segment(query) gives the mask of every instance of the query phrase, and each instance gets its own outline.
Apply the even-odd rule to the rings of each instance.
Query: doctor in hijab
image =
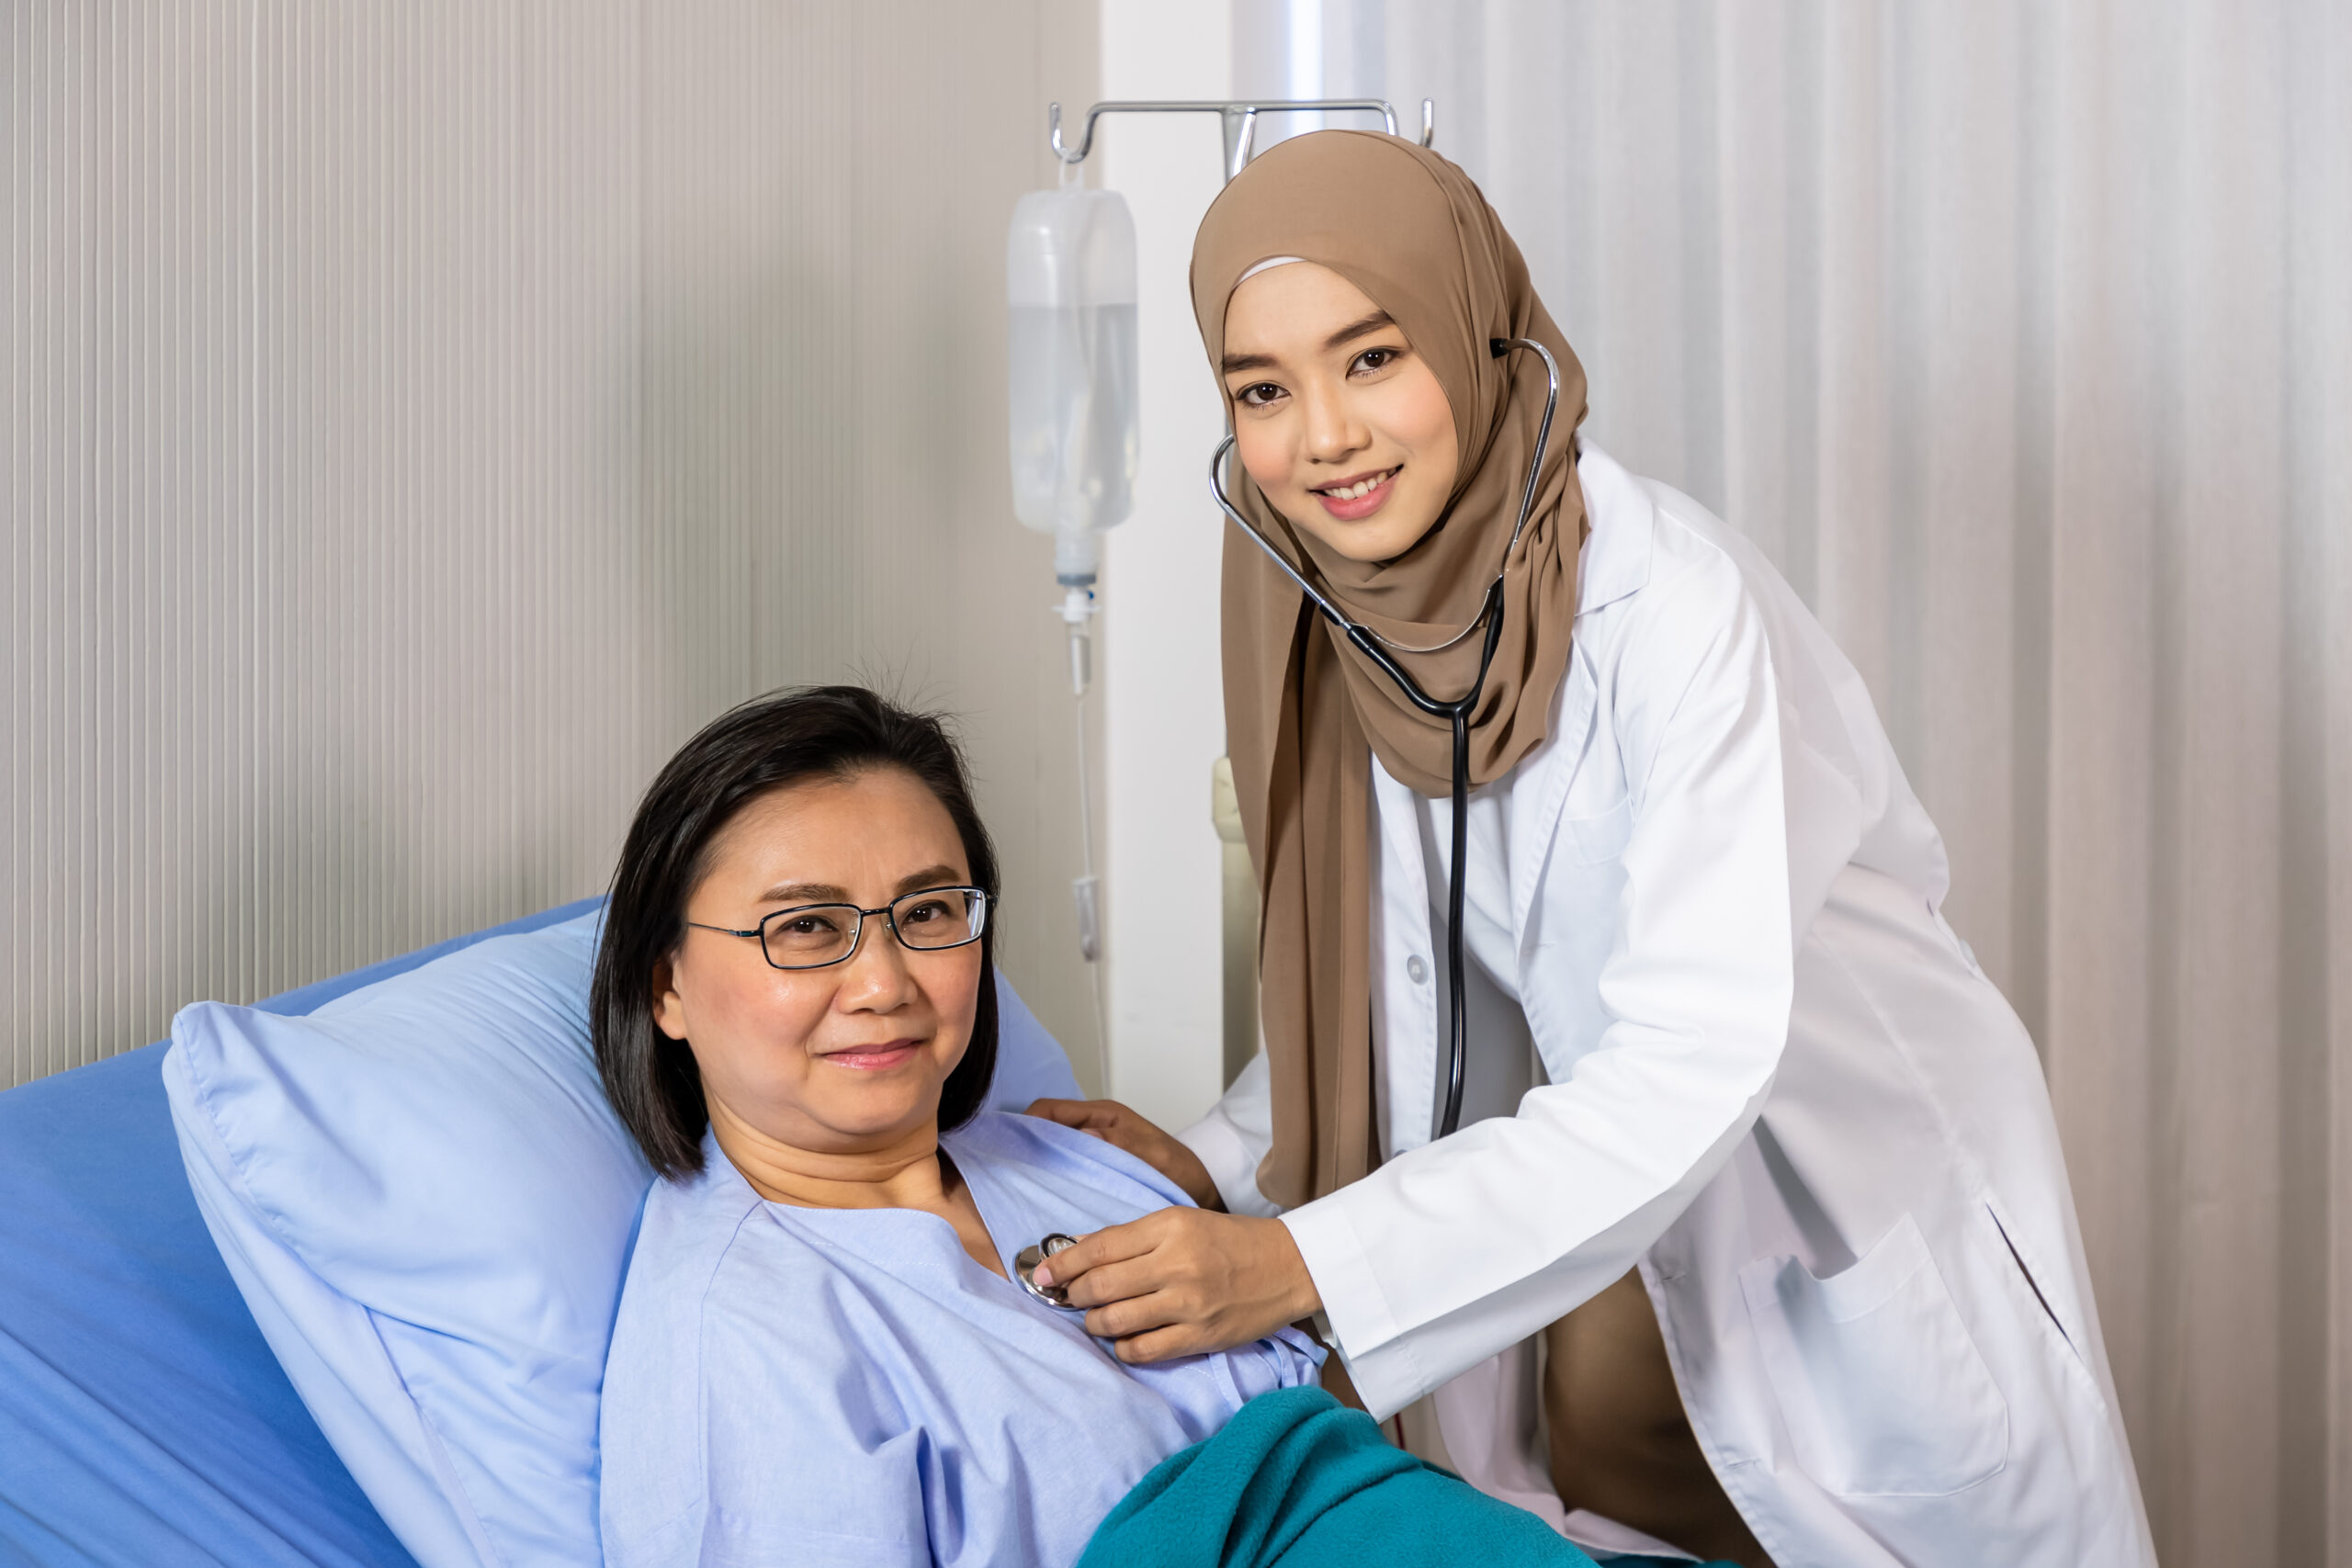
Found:
[[[2026,1030],[1942,917],[1948,860],[1852,666],[1761,554],[1695,501],[1624,469],[1581,434],[1585,377],[1496,214],[1458,167],[1399,138],[1333,130],[1282,142],[1231,181],[1201,224],[1191,270],[1197,322],[1238,442],[1232,504],[1437,698],[1469,689],[1486,635],[1480,609],[1499,570],[1501,630],[1471,724],[1463,926],[1467,1047],[1460,1131],[1442,1136],[1453,742],[1237,527],[1225,539],[1222,616],[1227,739],[1261,897],[1263,1050],[1204,1121],[1171,1136],[1114,1102],[1041,1102],[1037,1112],[1091,1130],[1163,1169],[1201,1203],[1093,1233],[1046,1266],[1123,1359],[1143,1363],[1244,1344],[1291,1320],[1313,1319],[1362,1404],[1408,1445],[1594,1548],[1822,1568],[2122,1568],[2154,1562],[2043,1077]],[[1560,368],[1558,419],[1513,543],[1548,383],[1541,357],[1494,343],[1540,341]]]

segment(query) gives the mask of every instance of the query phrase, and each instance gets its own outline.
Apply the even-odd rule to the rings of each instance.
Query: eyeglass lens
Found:
[[[862,916],[853,905],[818,905],[780,911],[762,925],[763,947],[770,963],[780,967],[811,967],[839,962],[849,956],[856,945]],[[902,945],[918,952],[961,946],[980,937],[985,925],[986,896],[962,889],[926,889],[903,896],[889,906],[889,918]]]

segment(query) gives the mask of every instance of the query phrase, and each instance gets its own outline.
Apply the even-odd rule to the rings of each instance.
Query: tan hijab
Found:
[[[1197,235],[1191,276],[1196,315],[1214,374],[1221,363],[1227,303],[1243,276],[1261,262],[1287,256],[1334,270],[1388,311],[1442,386],[1455,420],[1461,460],[1454,491],[1435,526],[1402,556],[1375,565],[1349,560],[1293,528],[1233,463],[1233,502],[1350,616],[1394,644],[1424,648],[1450,637],[1477,614],[1514,523],[1547,387],[1541,359],[1522,349],[1496,360],[1489,339],[1530,336],[1552,351],[1562,373],[1559,404],[1529,522],[1506,571],[1503,631],[1469,738],[1473,785],[1498,779],[1542,740],[1569,651],[1577,555],[1586,530],[1572,437],[1587,409],[1583,370],[1533,291],[1521,254],[1471,179],[1441,156],[1391,135],[1331,130],[1286,140],[1247,166],[1211,207]],[[1399,781],[1429,796],[1451,794],[1450,729],[1412,707],[1385,675],[1329,628],[1282,573],[1228,524],[1223,560],[1222,620],[1227,733],[1244,828],[1260,882],[1261,1008],[1271,1076],[1273,1143],[1257,1178],[1266,1197],[1290,1207],[1358,1179],[1378,1160],[1370,1032],[1371,753]],[[1465,691],[1475,674],[1483,634],[1400,661],[1428,693],[1442,701]]]

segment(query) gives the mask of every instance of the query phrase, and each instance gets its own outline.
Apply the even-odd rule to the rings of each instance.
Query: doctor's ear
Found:
[[[651,1016],[656,1026],[666,1037],[683,1043],[686,1038],[684,1012],[683,1002],[674,987],[674,975],[671,959],[666,955],[655,962],[649,983],[652,999]]]

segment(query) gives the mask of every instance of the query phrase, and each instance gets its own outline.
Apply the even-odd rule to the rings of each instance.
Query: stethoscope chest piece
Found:
[[[1035,1282],[1034,1272],[1041,1262],[1076,1245],[1076,1237],[1055,1232],[1045,1236],[1037,1243],[1023,1248],[1015,1258],[1014,1269],[1020,1286],[1035,1299],[1054,1307],[1068,1309],[1067,1288],[1057,1285],[1041,1287]]]

